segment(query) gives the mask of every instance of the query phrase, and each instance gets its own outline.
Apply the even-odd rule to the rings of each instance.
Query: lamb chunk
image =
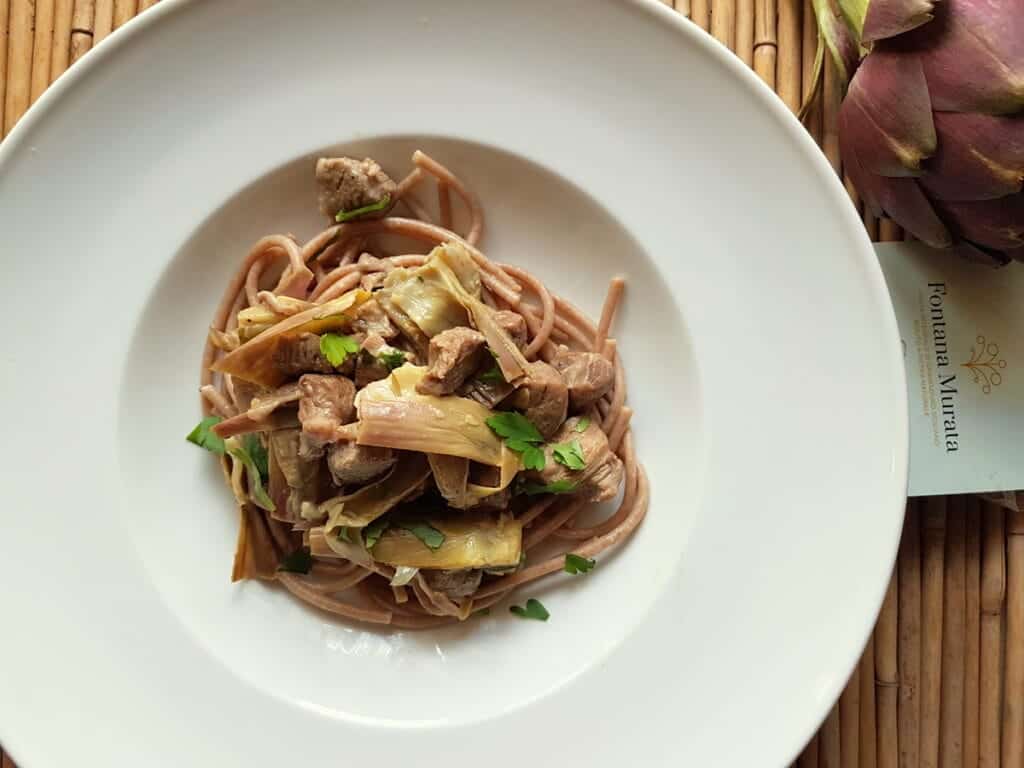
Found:
[[[529,364],[527,377],[510,399],[513,407],[520,409],[546,439],[556,432],[566,419],[568,406],[568,389],[560,374],[551,365],[538,361]]]
[[[318,202],[321,212],[333,220],[338,212],[352,210],[379,202],[386,196],[394,197],[397,186],[375,161],[369,158],[361,160],[347,157],[321,158],[316,163],[315,175],[319,188]],[[367,219],[385,215],[386,210],[366,214]]]
[[[450,598],[461,598],[468,597],[475,593],[481,584],[483,571],[475,569],[453,570],[440,570],[422,569],[421,573],[431,589],[445,594]]]
[[[493,318],[497,323],[510,337],[517,347],[521,350],[527,346],[527,329],[526,322],[522,315],[510,310],[501,310],[494,313]]]
[[[580,419],[573,418],[568,420],[552,438],[550,444],[545,447],[546,459],[544,469],[527,471],[524,476],[530,482],[544,485],[567,482],[575,485],[574,493],[584,495],[589,501],[598,502],[614,498],[623,480],[623,465],[620,459],[611,452],[606,435],[595,423],[591,423],[581,432],[576,431]],[[583,469],[573,470],[554,460],[553,446],[562,443],[568,443],[578,439],[584,457],[585,465]]]
[[[298,379],[301,393],[299,404],[299,420],[302,426],[302,432],[314,446],[322,446],[336,441],[341,426],[352,421],[355,415],[354,401],[355,387],[351,380],[342,376],[307,374]]]
[[[584,412],[610,391],[614,383],[614,366],[602,355],[592,352],[584,352],[572,351],[563,345],[558,350],[550,364],[561,374],[569,390],[570,410],[575,413]]]
[[[339,486],[364,483],[381,475],[395,464],[397,458],[394,452],[389,448],[359,445],[353,442],[339,442],[330,446],[327,453],[327,464],[335,484]]]
[[[398,332],[387,315],[375,299],[369,299],[356,310],[356,317],[352,324],[353,331],[368,335],[375,334],[384,340],[391,340],[397,336]]]
[[[421,394],[442,396],[454,393],[480,365],[486,354],[486,342],[484,336],[477,331],[464,327],[456,327],[444,331],[436,335],[430,340],[428,354],[428,370],[415,389]]]
[[[350,355],[337,370],[320,351],[320,336],[312,333],[303,333],[296,337],[281,339],[274,352],[274,364],[286,377],[293,378],[306,373],[319,373],[323,374],[339,372],[349,375],[354,371],[354,361]]]

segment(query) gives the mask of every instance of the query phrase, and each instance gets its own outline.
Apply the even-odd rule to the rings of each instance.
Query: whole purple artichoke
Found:
[[[969,258],[1001,266],[1024,255],[1024,0],[834,0],[840,13],[825,0],[815,0],[821,31],[843,74],[854,71],[839,116],[840,149],[845,170],[875,215],[887,214],[918,239],[938,248],[954,247]],[[861,51],[870,50],[858,64],[848,51]]]

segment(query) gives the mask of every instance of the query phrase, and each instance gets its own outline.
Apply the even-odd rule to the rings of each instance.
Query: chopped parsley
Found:
[[[537,444],[543,443],[543,438],[534,424],[521,414],[514,412],[498,412],[486,420],[487,425],[497,434],[503,438],[508,448],[520,454],[524,468],[528,470],[542,470],[546,463],[544,451]]]
[[[349,336],[327,333],[320,336],[320,352],[335,367],[341,366],[350,354],[355,354],[359,349],[359,343]]]
[[[543,443],[543,438],[534,424],[521,414],[509,411],[500,411],[486,420],[487,425],[497,434],[507,440],[514,440],[529,443]]]
[[[552,451],[554,460],[572,470],[582,470],[586,465],[586,463],[581,444],[577,438],[568,443],[557,444],[552,446]]]
[[[225,447],[224,440],[212,432],[212,427],[220,422],[222,418],[211,415],[201,420],[197,426],[187,435],[186,440],[216,454],[221,455],[225,454]]]
[[[400,527],[411,533],[419,539],[430,549],[435,551],[441,547],[445,540],[445,534],[426,523],[421,523],[407,522],[405,523],[398,523]]]
[[[359,217],[366,214],[380,211],[385,209],[390,205],[391,199],[390,195],[386,194],[382,199],[376,202],[347,211],[339,211],[334,218],[337,223],[343,223]]]
[[[349,544],[353,543],[350,534],[348,527],[339,527],[336,535],[338,540]]]
[[[312,557],[309,551],[304,548],[301,548],[290,553],[283,558],[277,570],[282,571],[305,574],[310,572],[312,565]]]
[[[256,434],[250,433],[243,437],[243,446],[251,457],[259,472],[261,478],[264,482],[268,481],[269,475],[268,454],[266,449]]]
[[[405,353],[398,349],[387,347],[376,354],[376,359],[384,365],[390,370],[393,370],[404,365],[407,360]]]
[[[583,433],[589,426],[592,420],[588,417],[584,416],[579,419],[574,428],[574,431],[578,433]]]
[[[596,564],[596,560],[585,558],[575,554],[570,553],[565,555],[565,561],[563,569],[565,572],[574,575],[585,574],[592,570]]]
[[[377,518],[366,526],[363,530],[365,548],[370,549],[375,545],[389,525],[389,521],[385,518]]]
[[[565,494],[572,493],[577,489],[577,484],[569,480],[559,480],[547,484],[525,483],[521,486],[522,492],[528,495],[549,494]]]
[[[521,618],[545,621],[549,620],[550,614],[540,601],[534,598],[529,598],[524,608],[521,606],[510,606],[510,612]]]
[[[492,383],[507,383],[498,365],[495,362],[492,367],[478,376],[478,378],[481,382]]]

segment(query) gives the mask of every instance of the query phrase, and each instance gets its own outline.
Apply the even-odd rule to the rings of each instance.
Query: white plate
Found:
[[[792,758],[838,695],[870,629],[893,561],[901,520],[907,456],[906,411],[900,348],[885,285],[855,211],[815,146],[767,88],[712,39],[656,3],[447,0],[425,4],[320,0],[166,1],[116,33],[58,81],[0,148],[0,225],[5,292],[3,504],[0,544],[0,740],[30,768],[89,763],[103,766],[349,764],[388,766],[656,765],[780,765]],[[524,264],[593,314],[613,273],[631,281],[617,333],[628,369],[636,439],[654,491],[649,517],[634,539],[584,579],[552,579],[518,595],[542,595],[553,616],[547,624],[519,621],[502,609],[470,626],[423,634],[366,630],[304,608],[277,588],[228,582],[236,516],[209,458],[182,439],[198,417],[195,389],[201,340],[223,283],[251,242],[264,233],[317,230],[310,159],[328,146],[371,152],[399,174],[417,144],[455,168],[483,197],[489,224],[484,247],[496,259]]]

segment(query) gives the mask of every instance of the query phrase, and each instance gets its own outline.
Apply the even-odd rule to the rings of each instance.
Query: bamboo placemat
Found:
[[[796,764],[801,768],[1024,768],[1024,515],[970,497],[937,497],[909,502],[899,560],[874,632],[843,694]],[[0,0],[0,125],[5,136],[29,106],[52,81],[106,35],[157,0]],[[816,27],[806,0],[663,0],[736,52],[795,111],[809,89],[816,47]],[[838,174],[843,172],[838,148],[837,119],[840,92],[833,71],[827,68],[822,92],[806,123]],[[864,213],[864,224],[874,240],[891,241],[903,237],[897,226]],[[8,756],[2,755],[2,768],[16,768]]]

